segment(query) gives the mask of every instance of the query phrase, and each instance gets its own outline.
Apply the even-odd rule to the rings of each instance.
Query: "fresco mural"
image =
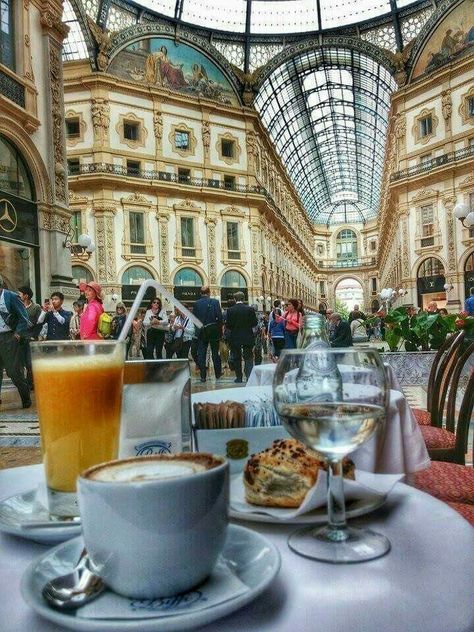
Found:
[[[413,71],[412,78],[415,78],[440,66],[448,62],[453,58],[466,52],[474,52],[474,15],[471,2],[466,1],[453,10],[440,24],[434,31],[424,47]]]
[[[206,56],[194,48],[183,43],[176,44],[172,39],[160,37],[144,39],[133,43],[118,53],[109,65],[108,72],[125,79],[154,85],[194,96],[208,98],[226,104],[239,105],[239,101],[230,83],[220,69]]]

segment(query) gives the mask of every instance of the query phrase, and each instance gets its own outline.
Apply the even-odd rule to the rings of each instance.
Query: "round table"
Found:
[[[247,386],[255,386],[270,385],[273,383],[273,379],[276,367],[276,363],[268,363],[254,366],[250,375],[247,381]],[[357,384],[364,384],[369,371],[363,367],[357,367],[342,364],[338,366],[343,382],[347,383],[351,382]],[[390,386],[392,389],[400,391],[402,390],[398,379],[392,367],[388,364],[384,363]]]
[[[391,474],[401,473],[408,474],[427,468],[430,461],[420,429],[403,394],[395,390],[391,390],[389,406],[383,431],[378,433],[356,451],[352,453],[351,457],[358,468],[367,471]],[[272,400],[272,386],[245,386],[238,388],[222,389],[214,391],[208,391],[192,394],[192,403],[218,403],[228,401],[244,402],[259,399]]]
[[[359,632],[472,632],[474,624],[474,601],[472,593],[474,582],[474,528],[447,505],[421,492],[398,482],[383,508],[356,521],[382,532],[391,540],[392,550],[384,557],[367,563],[348,565],[332,565],[313,561],[297,556],[289,550],[286,540],[293,527],[258,523],[239,523],[261,533],[277,546],[282,556],[282,565],[279,575],[266,592],[249,605],[231,615],[201,629],[207,632],[311,632],[316,629],[326,632],[340,632],[347,629]],[[61,632],[62,628],[39,617],[23,602],[19,588],[21,575],[32,560],[46,550],[44,546],[0,533],[0,617],[2,632]],[[42,466],[30,466],[0,471],[0,498],[33,488],[42,478]]]

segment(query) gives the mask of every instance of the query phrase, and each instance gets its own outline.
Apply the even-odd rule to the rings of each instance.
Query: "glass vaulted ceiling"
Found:
[[[169,17],[187,23],[207,28],[237,33],[264,34],[301,33],[336,28],[340,26],[361,22],[392,13],[402,8],[419,2],[419,0],[358,0],[354,2],[346,0],[195,0],[138,0],[138,4]]]
[[[299,55],[279,66],[263,84],[255,100],[255,105],[283,161],[309,215],[314,222],[328,225],[338,223],[360,223],[376,216],[379,203],[390,97],[397,84],[385,68],[367,56],[355,50],[340,48],[319,48]]]

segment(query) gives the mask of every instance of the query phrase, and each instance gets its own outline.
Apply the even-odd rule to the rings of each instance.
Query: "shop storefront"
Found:
[[[447,298],[444,286],[446,282],[444,267],[440,260],[434,257],[430,257],[422,262],[419,268],[417,282],[418,305],[421,309],[426,310],[430,302],[436,301],[438,308],[446,307]]]
[[[122,281],[121,300],[128,307],[130,307],[135,299],[141,284],[148,279],[153,279],[152,274],[146,269],[140,266],[132,266],[126,270],[122,276],[121,283]],[[141,307],[146,308],[148,305],[150,300],[156,296],[156,289],[152,287],[146,291],[144,299],[141,304]]]
[[[192,307],[197,300],[201,297],[201,288],[204,284],[202,277],[198,272],[191,268],[183,268],[177,272],[174,278],[174,296],[184,304]]]
[[[39,259],[39,242],[37,209],[35,194],[28,166],[14,145],[0,135],[0,270],[7,288],[14,290],[23,285],[31,286],[33,294],[34,301],[41,302],[40,272]]]
[[[465,263],[464,270],[464,286],[465,298],[469,298],[471,288],[474,288],[474,251],[468,257]]]
[[[244,295],[244,302],[248,303],[248,287],[244,276],[239,271],[231,270],[224,273],[221,283],[221,301],[222,307],[227,307],[227,303],[229,299],[234,298],[235,292],[242,292]]]

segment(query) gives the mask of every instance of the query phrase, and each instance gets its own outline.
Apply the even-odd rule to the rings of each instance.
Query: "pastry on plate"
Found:
[[[250,457],[244,469],[244,482],[246,501],[254,505],[291,508],[295,508],[300,506],[310,488],[316,483],[318,474],[321,469],[326,469],[326,465],[319,455],[295,439],[284,439],[274,441],[271,447]],[[354,479],[354,464],[348,459],[344,459],[343,466],[344,477]]]

